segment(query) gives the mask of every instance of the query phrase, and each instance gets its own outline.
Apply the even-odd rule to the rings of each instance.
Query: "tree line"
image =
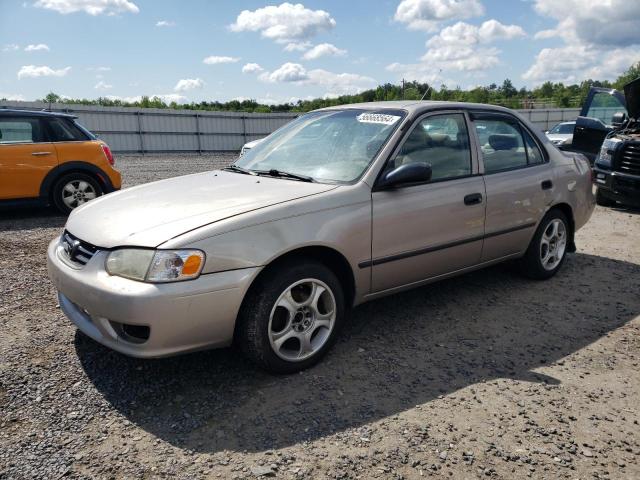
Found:
[[[324,98],[272,105],[261,104],[255,100],[232,100],[227,102],[205,101],[179,104],[175,102],[166,103],[161,98],[144,96],[138,101],[132,102],[102,97],[95,99],[75,99],[63,98],[51,91],[42,101],[52,103],[62,102],[72,104],[150,108],[161,108],[262,113],[281,112],[306,112],[315,109],[338,105],[364,102],[394,100],[434,100],[468,102],[500,105],[512,108],[524,109],[531,108],[561,108],[580,107],[584,101],[591,86],[621,89],[628,82],[640,76],[640,61],[630,67],[613,82],[588,79],[576,84],[566,85],[562,83],[546,82],[534,89],[516,88],[510,79],[505,79],[500,86],[494,83],[465,90],[458,87],[452,89],[442,85],[439,89],[430,84],[413,81],[397,84],[387,83],[360,93],[329,98]]]

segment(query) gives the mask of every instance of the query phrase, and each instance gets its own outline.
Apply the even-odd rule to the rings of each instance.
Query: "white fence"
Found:
[[[36,102],[0,101],[0,107],[41,110],[46,109],[75,114],[83,125],[109,144],[113,151],[119,153],[188,152],[192,153],[238,151],[244,143],[264,137],[296,117],[294,113],[251,113],[118,107],[87,106],[71,104]],[[562,121],[574,120],[579,115],[579,109],[535,109],[518,111],[543,131]]]

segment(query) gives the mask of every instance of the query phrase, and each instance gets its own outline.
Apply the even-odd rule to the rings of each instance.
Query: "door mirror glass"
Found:
[[[415,163],[403,164],[386,173],[379,183],[379,186],[384,187],[390,187],[399,186],[404,184],[421,183],[430,181],[432,176],[432,169],[429,164],[422,162],[417,162]]]

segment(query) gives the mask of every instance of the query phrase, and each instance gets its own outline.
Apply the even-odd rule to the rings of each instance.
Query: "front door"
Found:
[[[485,237],[482,256],[483,263],[525,251],[537,223],[545,212],[555,186],[552,168],[543,155],[539,146],[527,129],[515,117],[490,114],[485,115],[475,114],[473,123],[479,140],[484,169],[486,190],[486,206]]]
[[[477,159],[469,137],[466,115],[461,112],[428,114],[415,123],[386,167],[385,171],[407,163],[424,162],[432,167],[432,178],[430,182],[372,192],[372,293],[379,292],[431,278],[476,264],[480,261],[485,213],[485,189],[482,177],[477,174]]]
[[[25,117],[21,116],[11,117],[1,116],[0,121],[0,199],[5,200],[39,197],[41,184],[48,172],[57,166],[57,155],[53,144],[45,141],[42,123],[37,117]]]

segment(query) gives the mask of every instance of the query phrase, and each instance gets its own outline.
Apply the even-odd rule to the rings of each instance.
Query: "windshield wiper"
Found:
[[[282,171],[275,169],[271,169],[269,170],[255,170],[254,172],[260,175],[265,175],[273,177],[281,178],[285,178],[297,180],[307,182],[314,182],[313,178],[309,176]]]
[[[230,165],[228,166],[223,168],[223,170],[236,172],[249,175],[256,175],[258,174],[254,171],[235,165]]]

